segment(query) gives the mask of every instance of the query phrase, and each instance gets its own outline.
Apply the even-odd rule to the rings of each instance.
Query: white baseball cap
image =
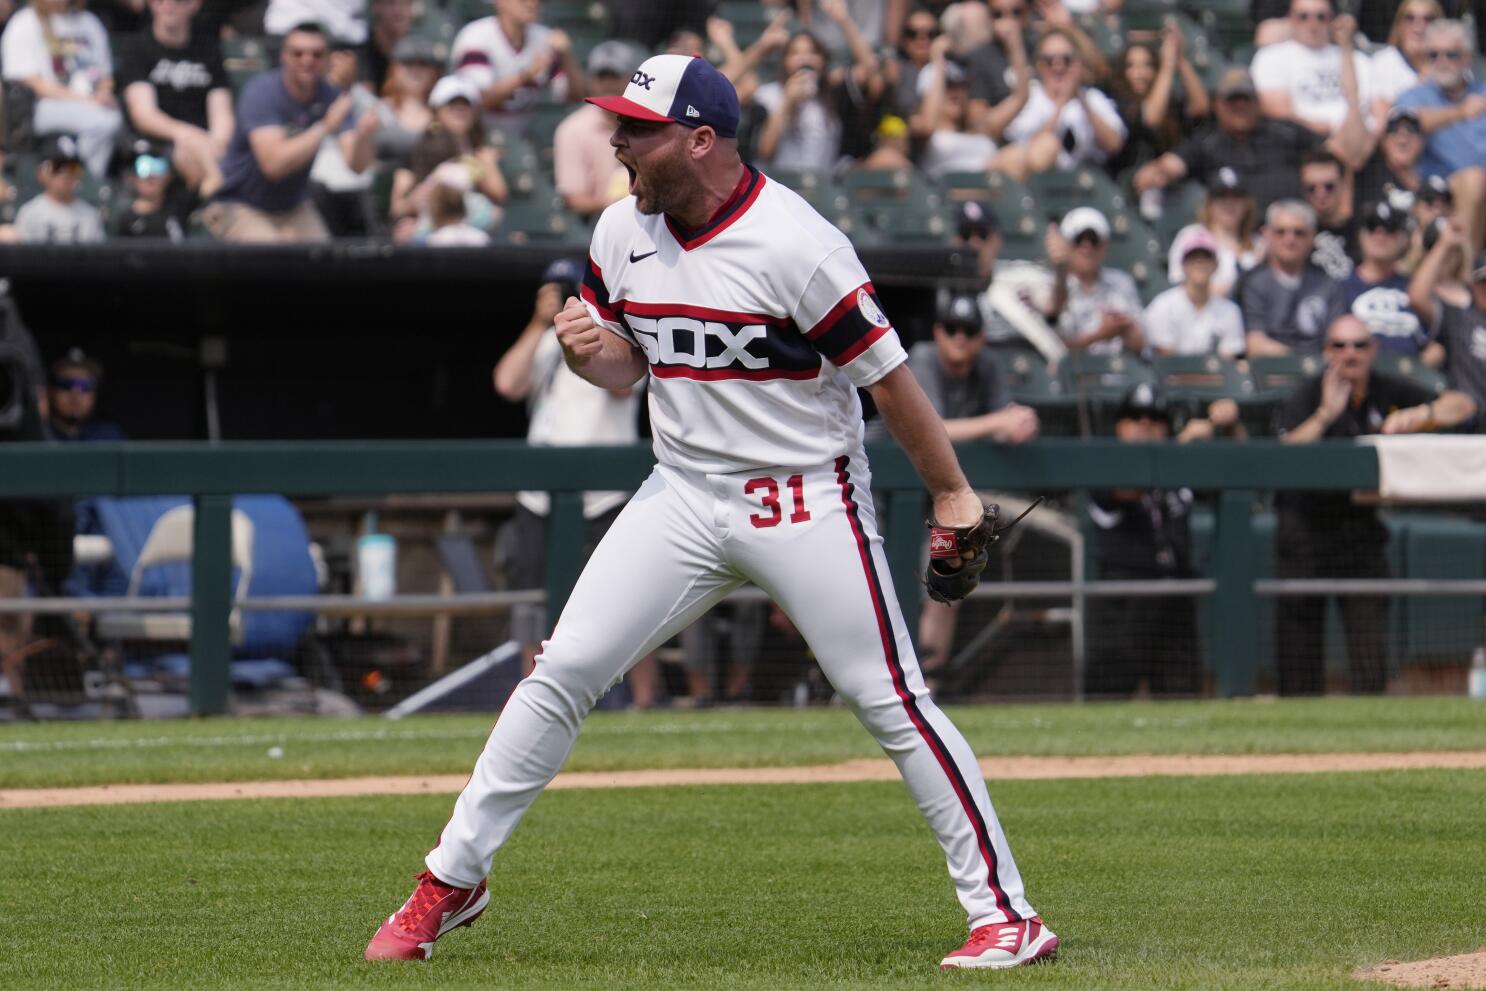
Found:
[[[1064,238],[1070,241],[1076,240],[1079,235],[1085,232],[1092,232],[1102,241],[1109,240],[1111,232],[1109,222],[1100,211],[1092,207],[1076,207],[1065,215],[1060,224],[1059,231]]]
[[[457,99],[463,99],[478,108],[481,104],[480,92],[477,86],[469,80],[457,75],[448,75],[438,80],[429,95],[429,106],[433,109],[437,109]]]

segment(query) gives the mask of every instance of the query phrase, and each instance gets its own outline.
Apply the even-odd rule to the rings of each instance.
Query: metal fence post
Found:
[[[233,596],[232,581],[231,497],[227,495],[197,495],[195,499],[192,567],[190,704],[194,715],[222,714],[228,710],[229,671],[231,652],[230,620]]]
[[[586,538],[586,528],[583,513],[583,497],[581,492],[563,491],[552,493],[546,538],[547,559],[546,564],[546,626],[549,633],[561,613],[582,569],[582,554]]]
[[[910,636],[917,642],[919,618],[922,604],[922,587],[920,578],[923,567],[923,550],[927,537],[923,526],[926,515],[924,490],[920,487],[905,489],[894,489],[887,492],[888,512],[886,535],[886,554],[895,589]]]
[[[1232,489],[1219,492],[1214,547],[1213,575],[1217,579],[1209,638],[1216,679],[1216,694],[1222,697],[1254,694],[1257,663],[1257,627],[1252,521],[1255,494],[1253,490]]]

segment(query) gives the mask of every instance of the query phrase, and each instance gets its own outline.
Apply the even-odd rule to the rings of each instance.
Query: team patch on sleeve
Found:
[[[818,352],[837,366],[843,366],[860,355],[893,329],[881,306],[871,282],[866,282],[848,292],[817,322],[806,333],[806,337]]]

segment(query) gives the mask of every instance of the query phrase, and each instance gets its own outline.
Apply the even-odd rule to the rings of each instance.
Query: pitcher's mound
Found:
[[[1439,989],[1486,989],[1486,949],[1473,953],[1408,962],[1387,961],[1372,967],[1355,971],[1353,976],[1362,980],[1385,982],[1401,987]]]

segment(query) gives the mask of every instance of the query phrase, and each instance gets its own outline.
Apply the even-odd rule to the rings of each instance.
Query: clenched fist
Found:
[[[586,308],[577,297],[570,296],[566,301],[564,308],[557,313],[554,322],[557,335],[569,365],[577,369],[603,350],[603,330],[591,318]]]

